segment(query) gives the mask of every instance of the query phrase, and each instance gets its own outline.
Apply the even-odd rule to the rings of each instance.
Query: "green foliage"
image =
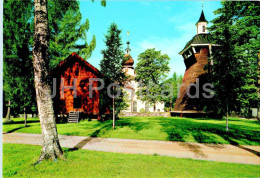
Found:
[[[116,82],[120,84],[125,80],[125,75],[122,70],[122,62],[124,58],[124,54],[122,46],[122,42],[120,34],[121,34],[121,30],[119,30],[116,24],[112,23],[109,28],[107,34],[106,36],[105,34],[105,43],[107,48],[101,51],[102,55],[103,53],[103,58],[100,63],[101,71],[102,74],[106,77],[110,79],[111,81]]]
[[[122,63],[124,59],[124,54],[122,46],[122,42],[120,34],[121,34],[121,30],[119,30],[116,24],[112,23],[108,29],[108,31],[106,35],[105,34],[105,39],[106,49],[102,50],[101,53],[103,54],[103,58],[100,62],[101,72],[104,75],[105,79],[105,84],[106,88],[107,88],[109,84],[114,83],[118,84],[120,87],[121,93],[120,91],[120,96],[119,96],[115,99],[115,103],[116,113],[117,114],[122,110],[126,108],[127,106],[122,89],[123,83],[126,79],[126,77],[122,70]],[[112,111],[112,101],[110,97],[107,95],[106,89],[101,95],[101,108],[104,107],[110,107],[110,111]],[[111,89],[111,93],[114,95],[118,92],[119,88],[115,87],[114,89],[115,90]]]
[[[215,15],[220,15],[212,21],[213,25],[210,29],[215,44],[220,45],[213,49],[213,56],[214,64],[212,67],[212,81],[215,87],[215,103],[213,109],[218,108],[216,112],[223,116],[225,112],[237,111],[244,111],[244,116],[249,116],[250,108],[253,107],[257,107],[257,62],[258,58],[257,56],[260,44],[259,36],[260,32],[259,25],[260,27],[260,10],[258,2],[248,2],[224,1],[221,8],[215,11]]]
[[[16,115],[22,111],[25,106],[27,111],[31,111],[35,108],[36,104],[33,77],[33,71],[31,49],[32,47],[30,39],[32,38],[33,34],[33,23],[32,18],[33,8],[33,4],[31,1],[27,1],[5,0],[4,3],[4,10],[3,23],[4,21],[3,36],[4,40],[3,45],[4,50],[3,57],[4,59],[3,64],[3,79],[4,101],[7,103],[10,99],[11,103],[11,111],[13,115]]]
[[[161,98],[165,103],[165,107],[169,109],[170,110],[174,107],[176,100],[178,96],[178,92],[180,87],[182,83],[182,75],[178,76],[175,71],[172,77],[164,81],[162,87],[164,91],[164,95],[168,97]]]
[[[170,70],[169,66],[168,66],[170,58],[167,54],[161,54],[161,52],[154,49],[147,49],[145,52],[141,53],[138,57],[138,62],[136,68],[136,76],[135,80],[139,83],[139,89],[137,92],[138,97],[143,101],[147,101],[154,104],[158,101],[162,101],[161,91],[162,93],[162,84],[166,77],[166,75]]]
[[[4,14],[3,18],[4,22],[4,46],[4,61],[3,72],[4,84],[3,88],[4,92],[4,99],[6,103],[10,100],[11,102],[11,111],[13,115],[23,112],[23,108],[26,107],[28,112],[37,112],[36,100],[33,75],[32,52],[34,21],[34,16],[33,12],[34,8],[32,0],[23,1],[11,0],[4,0]],[[88,20],[81,24],[81,16],[79,8],[79,4],[76,0],[68,1],[63,1],[49,0],[48,5],[49,41],[49,49],[50,67],[51,69],[57,65],[60,61],[65,59],[70,54],[74,51],[78,52],[85,59],[89,58],[96,44],[94,35],[89,45],[87,42],[86,32],[89,28],[89,24]]]
[[[143,108],[141,108],[139,112],[141,113],[145,113],[145,109]]]
[[[50,58],[50,69],[54,68],[60,62],[70,55],[72,52],[76,52],[85,59],[88,59],[91,55],[92,52],[96,46],[96,40],[94,34],[89,44],[88,45],[86,32],[89,28],[89,23],[88,19],[83,23],[81,25],[82,16],[80,12],[79,3],[75,0],[72,1],[49,1],[48,8],[50,36],[49,46]]]

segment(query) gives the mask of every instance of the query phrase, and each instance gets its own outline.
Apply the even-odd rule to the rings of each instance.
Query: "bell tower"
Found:
[[[204,107],[207,106],[208,99],[206,100],[204,99],[203,94],[204,93],[203,86],[207,81],[207,76],[208,70],[204,67],[209,63],[208,58],[210,57],[212,46],[215,46],[211,42],[211,35],[208,33],[207,28],[208,21],[206,19],[203,10],[202,11],[200,17],[196,25],[197,29],[197,33],[185,46],[182,51],[178,53],[183,56],[184,61],[186,68],[181,87],[179,91],[179,95],[176,101],[174,109],[171,113],[172,116],[180,116],[197,117],[206,114],[202,112]]]

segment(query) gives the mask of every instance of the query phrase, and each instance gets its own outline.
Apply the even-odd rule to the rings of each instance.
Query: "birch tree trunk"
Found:
[[[115,129],[115,98],[114,93],[113,94],[113,129]],[[114,92],[115,88],[113,85],[113,92]]]
[[[228,121],[228,108],[227,106],[226,119],[226,132],[230,131],[229,130]]]
[[[11,110],[10,112],[11,106],[11,101],[9,99],[8,103],[7,107],[8,107],[6,118],[6,120],[10,121],[10,114]]]
[[[258,104],[257,109],[257,119],[260,123],[260,51],[259,49],[258,58],[258,68],[257,73],[258,71],[257,75],[258,79],[257,83],[258,89],[257,87],[258,101],[257,106]]]
[[[27,127],[27,120],[26,107],[24,107],[24,120],[25,118],[24,126]]]
[[[63,158],[63,152],[60,145],[55,121],[53,106],[53,102],[51,96],[51,88],[48,82],[48,66],[49,62],[48,57],[48,21],[47,4],[47,0],[34,0],[35,10],[35,16],[34,20],[35,28],[34,40],[33,55],[34,79],[35,87],[36,91],[36,95],[38,110],[40,120],[43,142],[41,154],[37,163],[40,163],[42,160],[47,159],[56,160],[58,157]]]

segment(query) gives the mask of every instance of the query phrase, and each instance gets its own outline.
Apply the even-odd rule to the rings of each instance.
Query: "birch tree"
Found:
[[[35,0],[34,3],[35,11],[34,24],[35,26],[33,50],[33,57],[34,79],[35,87],[37,104],[41,127],[42,137],[43,141],[42,150],[39,158],[38,163],[45,159],[55,160],[58,158],[63,158],[63,152],[61,147],[59,141],[54,115],[53,102],[51,96],[51,88],[48,81],[48,67],[49,63],[48,52],[48,19],[47,0]]]

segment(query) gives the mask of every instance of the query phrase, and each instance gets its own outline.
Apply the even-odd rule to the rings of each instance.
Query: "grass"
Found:
[[[3,177],[15,176],[20,177],[22,176],[27,177],[260,177],[260,166],[256,165],[250,165],[226,163],[207,161],[167,157],[155,155],[154,156],[129,154],[110,153],[84,150],[70,151],[65,148],[66,161],[59,160],[58,162],[45,161],[38,165],[34,166],[32,164],[36,162],[41,150],[40,146],[12,144],[3,144]]]
[[[116,129],[112,130],[112,121],[110,120],[104,122],[83,120],[79,123],[68,124],[64,123],[57,124],[58,133],[62,135],[87,136],[95,137],[116,138],[136,139],[157,140],[192,142],[205,143],[232,144],[235,145],[260,145],[260,125],[254,120],[250,120],[235,118],[229,118],[229,132],[226,134],[225,127],[225,120],[221,120],[200,118],[186,118],[172,117],[168,118],[162,117],[123,117],[116,121]],[[13,122],[4,124],[3,129],[4,132],[40,133],[41,133],[39,120],[36,118],[28,118],[28,127],[25,128],[23,122],[24,122],[22,118],[16,118]]]

